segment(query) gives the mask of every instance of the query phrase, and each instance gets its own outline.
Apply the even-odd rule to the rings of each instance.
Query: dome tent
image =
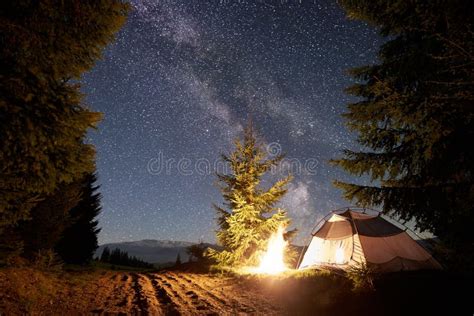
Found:
[[[317,230],[312,234],[312,238],[299,265],[299,269],[317,266],[331,266],[344,269],[349,267],[364,264],[379,272],[389,272],[407,270],[432,269],[441,269],[441,265],[432,257],[430,253],[426,250],[409,235],[406,230],[398,227],[382,217],[380,213],[373,215],[367,214],[365,208],[362,212],[355,209],[347,208],[341,211],[333,211]]]

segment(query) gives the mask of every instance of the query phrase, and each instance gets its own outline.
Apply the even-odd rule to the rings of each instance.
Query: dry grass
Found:
[[[0,270],[0,311],[7,315],[24,314],[57,314],[58,306],[65,307],[68,305],[73,310],[80,310],[85,304],[78,294],[88,287],[92,281],[106,271],[94,271],[94,270],[75,272],[59,270],[47,270],[35,268],[4,268]]]
[[[55,299],[58,295],[60,291],[59,283],[57,277],[53,274],[29,268],[24,268],[20,269],[4,269],[0,275],[0,288],[9,288],[9,291],[2,293],[2,305],[0,309],[9,315],[8,311],[14,310],[19,306],[21,312],[28,313],[41,310],[46,310],[48,305],[52,305]]]

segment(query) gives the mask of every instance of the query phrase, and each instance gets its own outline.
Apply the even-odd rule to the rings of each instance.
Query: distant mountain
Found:
[[[134,256],[147,262],[152,263],[164,264],[165,263],[175,262],[178,252],[180,255],[181,261],[184,262],[188,261],[189,257],[186,251],[186,248],[197,243],[182,241],[158,240],[148,240],[144,240],[127,242],[111,243],[100,245],[96,251],[96,256],[100,257],[104,248],[107,247],[111,250],[118,248],[123,251],[127,251],[130,256]],[[218,248],[218,246],[212,244],[204,243],[205,246],[213,248]]]

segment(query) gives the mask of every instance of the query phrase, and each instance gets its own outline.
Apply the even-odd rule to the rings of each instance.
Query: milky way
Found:
[[[331,184],[332,179],[351,179],[348,175],[328,165],[327,161],[339,155],[343,149],[356,147],[355,138],[345,127],[341,116],[351,98],[342,92],[352,81],[347,75],[348,68],[376,62],[376,53],[381,42],[376,30],[359,22],[347,20],[342,9],[333,1],[143,1],[133,1],[128,21],[92,71],[84,76],[83,88],[88,106],[104,113],[104,119],[97,131],[90,133],[90,141],[97,147],[97,166],[102,195],[103,211],[99,218],[101,227],[100,242],[148,239],[165,239],[214,242],[215,216],[211,203],[222,201],[215,183],[214,169],[219,166],[220,153],[232,150],[232,139],[239,135],[250,117],[257,127],[262,143],[272,150],[285,152],[289,163],[266,180],[276,179],[288,170],[295,174],[288,193],[282,202],[299,233],[296,241],[302,244],[317,219],[331,210],[348,204]]]

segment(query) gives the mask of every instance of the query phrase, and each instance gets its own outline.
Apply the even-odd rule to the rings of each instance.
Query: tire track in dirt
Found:
[[[111,313],[115,313],[119,315],[122,315],[130,312],[130,306],[132,305],[127,303],[131,300],[131,295],[133,291],[131,287],[131,278],[125,273],[123,274],[115,274],[110,277],[101,277],[96,284],[96,289],[93,296],[92,303],[93,308],[90,312],[93,314]]]
[[[258,314],[273,314],[278,311],[273,305],[261,297],[254,296],[252,299],[242,293],[248,293],[248,291],[244,291],[234,288],[236,282],[232,282],[231,286],[225,284],[225,280],[212,280],[217,282],[211,282],[211,277],[207,276],[200,276],[195,274],[187,273],[185,274],[180,274],[183,280],[198,287],[219,299],[227,302],[233,308],[234,312],[242,313],[246,314],[251,313],[256,313],[257,311],[255,303],[258,302]],[[230,291],[225,291],[224,287],[230,288]]]
[[[133,302],[132,300],[133,308],[133,314],[148,314],[148,310],[149,306],[147,298],[140,283],[140,276],[136,273],[131,273],[132,283],[132,287],[134,291]]]
[[[203,275],[173,271],[164,271],[156,273],[120,272],[113,275],[106,274],[99,278],[91,292],[92,298],[89,305],[89,312],[96,315],[229,315],[246,315],[250,314],[267,315],[278,314],[278,309],[269,302],[262,293],[252,291],[237,279],[225,277],[221,278],[210,275]]]
[[[251,313],[255,311],[254,308],[232,297],[221,292],[215,290],[214,286],[210,287],[205,285],[204,278],[199,278],[193,277],[189,274],[183,275],[185,274],[180,274],[181,279],[185,281],[189,286],[193,286],[198,288],[202,291],[206,292],[210,295],[212,295],[215,299],[226,303],[227,306],[235,313]]]
[[[145,274],[138,274],[138,284],[140,288],[140,298],[138,301],[141,305],[146,307],[145,314],[154,315],[160,315],[164,313],[161,306],[151,279]]]
[[[168,272],[166,272],[160,276],[169,283],[170,283],[173,289],[177,290],[177,291],[181,297],[185,297],[185,299],[194,311],[199,314],[214,315],[228,314],[231,312],[231,308],[227,304],[225,301],[215,298],[211,295],[205,291],[195,286],[189,286],[189,284],[181,280],[180,277],[175,274]]]
[[[160,278],[158,274],[145,274],[144,276],[150,281],[152,286],[154,290],[155,296],[159,304],[160,308],[164,315],[181,315],[183,311],[187,311],[187,308],[180,298],[178,297],[176,292],[173,291],[169,288],[170,284],[165,282]]]
[[[222,305],[226,307],[231,307],[229,300],[226,298],[217,296],[208,289],[205,288],[201,285],[185,277],[181,274],[177,274],[172,272],[167,272],[173,277],[185,286],[191,286],[198,289],[200,292],[204,293],[219,305]]]
[[[126,310],[126,308],[131,306],[132,295],[129,295],[133,292],[132,283],[132,279],[126,272],[121,275],[117,274],[115,278],[113,279],[114,283],[114,287],[112,292],[106,300],[106,304],[114,303],[115,307],[122,308]]]

